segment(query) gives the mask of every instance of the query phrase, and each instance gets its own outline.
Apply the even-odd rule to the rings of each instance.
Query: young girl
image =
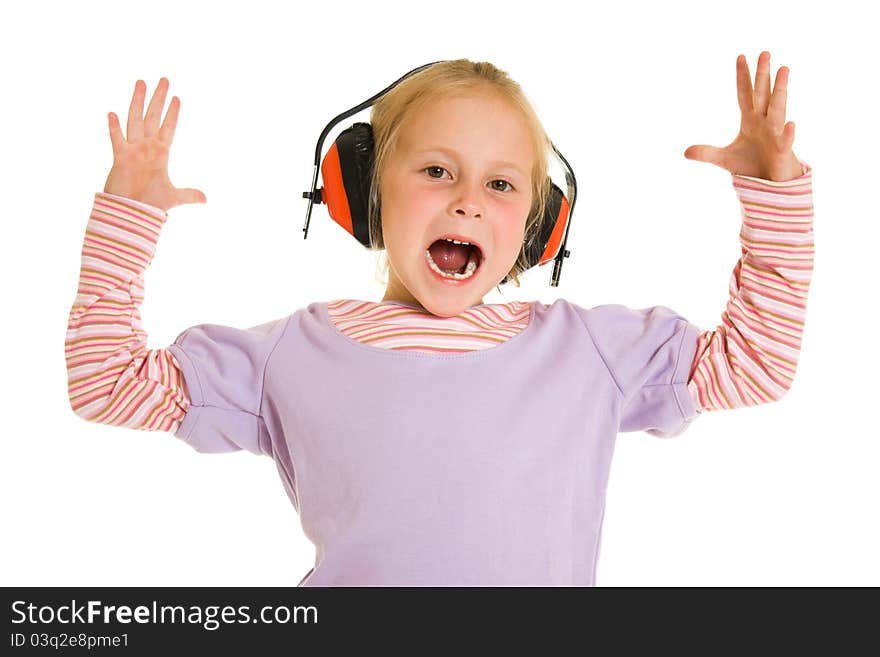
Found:
[[[162,78],[143,117],[144,83],[137,80],[124,138],[116,115],[108,114],[114,161],[103,192],[96,193],[83,244],[78,293],[70,313],[66,344],[71,408],[87,420],[132,428],[168,431],[203,453],[244,449],[271,457],[317,555],[300,586],[594,585],[611,459],[617,433],[642,430],[659,437],[677,436],[704,410],[729,409],[778,401],[790,387],[796,370],[813,259],[811,172],[792,152],[793,124],[784,121],[788,69],[781,67],[771,96],[768,52],[759,56],[754,92],[744,55],[736,59],[742,130],[728,147],[691,146],[684,155],[728,169],[742,208],[742,256],[734,268],[726,310],[717,329],[703,331],[663,305],[638,310],[614,304],[587,309],[565,300],[484,304],[482,296],[506,277],[521,274],[523,237],[542,215],[549,141],[519,86],[491,64],[460,60],[438,63],[402,81],[373,106],[371,118],[375,141],[373,245],[386,251],[390,275],[382,302],[346,299],[311,304],[285,317],[247,329],[207,324],[187,328],[167,349],[148,349],[138,310],[143,298],[143,277],[171,207],[207,200],[201,191],[172,187],[166,167],[180,104],[175,96],[160,127],[168,80]],[[469,278],[452,282],[439,271],[460,267],[463,247],[441,239],[452,238],[479,246],[480,264]]]

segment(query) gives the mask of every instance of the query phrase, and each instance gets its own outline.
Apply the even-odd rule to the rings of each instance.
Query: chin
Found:
[[[453,317],[460,314],[475,304],[480,303],[480,299],[473,300],[473,299],[461,297],[444,299],[435,297],[430,299],[420,300],[419,303],[427,310],[435,315],[445,317]]]

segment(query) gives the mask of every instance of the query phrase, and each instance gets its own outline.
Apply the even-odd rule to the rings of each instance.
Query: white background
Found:
[[[316,206],[305,242],[302,232],[317,136],[329,120],[426,62],[463,57],[494,62],[523,86],[553,140],[575,169],[579,190],[560,287],[549,287],[550,265],[485,296],[486,303],[564,298],[586,307],[607,303],[668,306],[706,329],[718,326],[739,252],[740,209],[727,171],[682,156],[690,144],[727,145],[739,131],[734,60],[745,53],[753,77],[760,50],[770,50],[772,83],[780,65],[790,66],[787,118],[796,122],[794,153],[813,166],[816,256],[800,362],[793,387],[782,401],[760,407],[705,413],[683,435],[666,441],[643,433],[620,433],[611,470],[597,585],[880,585],[876,395],[877,169],[877,65],[873,21],[859,13],[866,3],[738,2],[721,11],[710,3],[606,3],[587,12],[580,3],[446,1],[435,3],[245,3],[115,2],[6,4],[0,17],[0,59],[3,63],[3,334],[0,584],[7,585],[297,585],[315,559],[271,460],[246,453],[202,455],[168,433],[123,429],[86,422],[69,410],[63,348],[68,313],[76,292],[82,239],[95,192],[102,189],[112,161],[106,114],[113,110],[124,126],[135,82],[144,79],[149,99],[162,75],[182,104],[169,170],[174,185],[204,190],[209,203],[173,208],[146,276],[146,300],[140,309],[151,347],[168,346],[183,329],[202,322],[248,327],[292,313],[312,301],[351,297],[380,301],[384,290],[375,278],[376,255],[363,249]],[[324,145],[355,120],[368,120],[368,109],[336,127]],[[566,355],[564,345],[546,363]]]

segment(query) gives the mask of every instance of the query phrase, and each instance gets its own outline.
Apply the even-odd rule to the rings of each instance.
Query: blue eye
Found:
[[[501,179],[496,180],[491,182],[500,182],[506,184],[507,188],[502,189],[494,188],[498,191],[508,192],[514,189],[512,185],[508,181]],[[438,166],[429,166],[422,170],[428,172],[433,170],[446,171],[446,169],[442,167]],[[432,175],[429,173],[428,175],[433,178],[438,179],[437,177]]]

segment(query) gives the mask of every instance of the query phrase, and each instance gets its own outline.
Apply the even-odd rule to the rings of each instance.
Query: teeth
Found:
[[[429,266],[435,271],[446,278],[449,278],[459,280],[463,280],[471,277],[477,268],[477,264],[474,259],[470,259],[463,275],[456,272],[452,273],[447,273],[440,269],[433,260],[429,250],[426,250],[426,255]]]

